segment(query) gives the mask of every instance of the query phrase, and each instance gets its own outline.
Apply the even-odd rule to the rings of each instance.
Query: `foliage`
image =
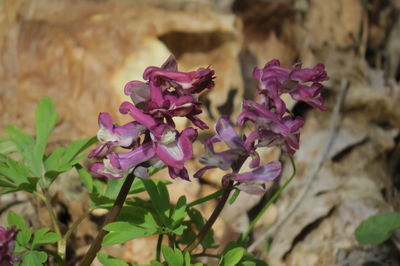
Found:
[[[392,235],[394,231],[400,228],[400,213],[386,213],[388,214],[383,214],[372,216],[367,219],[360,224],[355,231],[355,235],[358,242],[362,244],[370,244],[377,245],[382,243],[389,239]]]

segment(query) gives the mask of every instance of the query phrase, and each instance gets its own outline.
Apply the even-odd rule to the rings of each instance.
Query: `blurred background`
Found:
[[[230,115],[234,119],[240,111],[242,99],[254,99],[256,82],[250,76],[255,66],[261,67],[274,57],[286,67],[300,61],[307,68],[323,62],[330,78],[323,93],[329,110],[323,113],[311,110],[304,104],[287,103],[294,114],[304,116],[307,122],[302,132],[300,149],[295,158],[298,170],[296,179],[267,213],[258,226],[253,238],[260,245],[254,245],[254,252],[272,265],[400,265],[398,248],[390,241],[378,246],[359,246],[354,237],[354,230],[361,221],[373,214],[399,210],[400,108],[399,68],[400,56],[400,1],[396,0],[185,0],[0,0],[0,126],[14,124],[34,134],[34,108],[39,99],[45,95],[52,98],[61,117],[51,140],[51,147],[55,148],[77,139],[96,135],[98,112],[109,112],[121,123],[128,119],[118,113],[119,103],[130,99],[123,94],[124,83],[139,78],[148,65],[160,66],[172,53],[177,57],[179,70],[188,71],[210,65],[216,72],[216,88],[200,96],[204,102],[203,119],[212,124],[221,114]],[[233,239],[246,228],[249,221],[277,187],[291,173],[289,168],[264,197],[241,195],[235,204],[226,208],[215,228],[216,240],[222,244]],[[59,219],[66,227],[85,211],[88,201],[75,173],[71,172],[54,190],[53,205],[57,208]],[[123,246],[110,246],[105,248],[106,253],[131,262],[146,263],[153,259],[156,239],[144,238],[129,242]],[[172,198],[176,200],[182,193],[192,200],[217,190],[220,186],[221,171],[210,171],[203,180],[175,181]],[[10,208],[25,215],[33,225],[50,223],[47,216],[38,214],[43,206],[34,206],[22,195],[0,196],[0,224],[5,223],[5,211]],[[72,259],[85,253],[106,213],[98,211],[82,224],[69,251]],[[277,150],[263,151],[263,160],[267,161],[279,157]],[[201,165],[195,159],[188,164],[190,173],[194,173]],[[215,203],[201,207],[205,215],[210,215]],[[267,225],[279,225],[265,234]],[[199,156],[203,151],[200,144],[194,152]],[[202,132],[200,138],[210,136],[211,132]],[[340,105],[340,112],[333,116],[333,110]],[[325,148],[330,142],[334,143],[329,151]],[[190,125],[181,120],[181,127]]]

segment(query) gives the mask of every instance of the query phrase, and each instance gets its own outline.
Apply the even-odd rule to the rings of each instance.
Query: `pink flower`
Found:
[[[5,229],[4,227],[0,226],[0,265],[3,266],[11,266],[13,262],[17,262],[21,260],[20,259],[12,255],[13,252],[15,247],[15,240],[17,232],[16,228],[14,227],[13,227],[9,230]]]

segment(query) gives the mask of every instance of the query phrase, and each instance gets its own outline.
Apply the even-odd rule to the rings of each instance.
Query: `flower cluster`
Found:
[[[17,262],[21,260],[20,259],[12,255],[13,252],[15,247],[15,240],[17,232],[16,228],[14,227],[9,230],[5,229],[4,227],[0,226],[0,265],[3,266],[11,266],[13,262]]]
[[[259,81],[258,91],[260,98],[260,104],[249,100],[243,101],[243,108],[237,119],[238,126],[242,127],[247,121],[251,123],[253,130],[247,137],[241,137],[236,133],[226,117],[221,118],[216,125],[216,135],[204,143],[206,154],[201,157],[200,162],[206,165],[194,175],[198,177],[202,176],[206,170],[213,168],[219,168],[223,170],[227,170],[237,163],[239,156],[251,156],[252,160],[249,166],[254,170],[246,173],[231,173],[224,176],[223,181],[230,180],[237,181],[238,188],[250,193],[264,193],[263,183],[277,178],[281,172],[281,163],[276,161],[260,166],[259,156],[255,150],[259,147],[268,147],[277,146],[290,155],[294,155],[299,146],[300,129],[305,121],[300,117],[295,117],[288,111],[284,102],[281,97],[286,92],[295,100],[304,102],[321,110],[326,110],[320,93],[322,88],[321,82],[329,79],[322,63],[312,68],[301,69],[301,64],[296,64],[291,68],[281,67],[279,60],[272,60],[265,65],[263,69],[254,68],[253,77]],[[214,152],[213,143],[223,141],[230,148],[222,152]]]
[[[186,117],[201,130],[209,127],[197,116],[202,112],[201,107],[197,94],[206,89],[214,88],[214,71],[208,68],[203,68],[190,72],[178,72],[176,59],[172,56],[160,67],[148,67],[142,76],[146,82],[134,81],[127,83],[124,89],[125,94],[131,97],[133,104],[129,102],[123,102],[118,110],[123,114],[128,114],[135,120],[122,126],[115,125],[109,113],[99,113],[99,125],[98,138],[103,144],[94,150],[88,157],[106,156],[102,162],[96,163],[90,168],[94,172],[112,178],[119,178],[132,171],[137,176],[146,178],[148,174],[146,169],[150,166],[160,167],[164,164],[168,166],[170,176],[174,178],[178,177],[188,180],[188,174],[183,162],[193,157],[192,144],[197,137],[197,130],[191,127],[187,128],[180,132],[176,129],[173,117]],[[117,146],[131,150],[125,153],[114,152],[111,148]]]

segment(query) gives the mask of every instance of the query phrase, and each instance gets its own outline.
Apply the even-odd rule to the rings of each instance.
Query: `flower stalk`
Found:
[[[101,247],[102,241],[107,232],[103,229],[107,224],[111,223],[116,219],[120,212],[128,194],[131,186],[135,178],[135,174],[131,173],[127,175],[127,176],[115,201],[113,206],[107,216],[102,226],[102,228],[95,239],[92,243],[88,251],[82,261],[79,265],[82,266],[89,266],[92,262],[96,256],[97,252],[99,251]]]
[[[202,241],[206,236],[219,216],[223,209],[228,199],[231,192],[234,188],[234,181],[230,180],[229,179],[228,183],[224,189],[223,193],[216,207],[204,226],[193,241],[194,242],[190,243],[187,247],[185,247],[184,251],[192,252]],[[247,158],[247,156],[240,156],[238,160],[232,165],[232,168],[234,173],[238,173],[243,164]]]

